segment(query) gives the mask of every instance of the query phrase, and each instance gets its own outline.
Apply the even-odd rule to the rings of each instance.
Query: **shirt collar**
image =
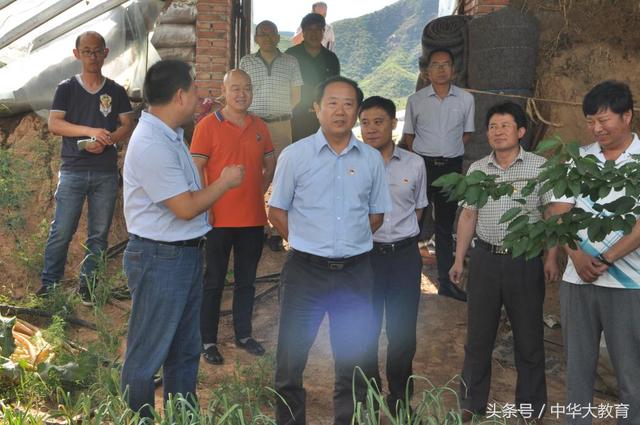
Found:
[[[257,57],[264,61],[264,59],[262,55],[260,50],[257,50],[259,51],[255,54],[256,56]],[[282,54],[280,50],[276,48],[276,54],[274,58],[274,60]]]
[[[400,149],[402,148],[398,148],[394,143],[394,149],[391,158],[392,159],[397,158],[395,159],[401,160],[401,154]]]
[[[182,143],[184,139],[183,140],[184,130],[179,126],[175,131],[171,128],[164,122],[156,116],[150,113],[143,111],[141,115],[140,121],[147,122],[157,127],[164,133],[166,137],[172,141]]]
[[[509,168],[514,164],[519,161],[523,161],[524,159],[524,150],[520,145],[518,154],[514,160],[505,168],[505,170]],[[502,168],[498,163],[495,155],[495,151],[492,151],[489,157],[488,164],[490,164],[498,168],[502,169]]]
[[[640,155],[640,139],[636,133],[632,133],[633,137],[632,141],[628,148],[616,159],[616,163],[629,159],[633,155]],[[586,154],[591,154],[603,162],[606,161],[601,148],[597,142],[595,142],[590,145],[584,148]]]
[[[313,136],[312,142],[313,142],[316,153],[317,155],[325,146],[333,152],[321,128],[319,128],[317,132]],[[346,154],[348,152],[353,148],[360,150],[361,148],[360,142],[354,135],[352,131],[351,133],[349,143],[344,151],[342,151],[340,155]]]
[[[432,85],[431,84],[426,87],[425,95],[430,96],[436,96],[435,90],[434,90]],[[449,92],[448,92],[447,96],[456,96],[457,94],[456,88],[457,87],[452,84],[450,84]]]

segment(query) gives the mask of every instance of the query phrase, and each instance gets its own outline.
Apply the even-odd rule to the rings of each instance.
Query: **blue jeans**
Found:
[[[42,285],[48,286],[57,282],[63,278],[69,245],[77,228],[84,202],[86,197],[88,204],[88,236],[85,243],[86,255],[82,262],[80,273],[81,285],[86,285],[93,277],[96,268],[100,261],[108,243],[108,235],[113,215],[118,189],[118,173],[109,171],[73,171],[61,170],[59,174],[59,181],[55,196],[56,205],[54,218],[52,222],[44,254],[44,267],[41,277]]]
[[[201,347],[200,328],[200,316],[203,274],[203,250],[195,247],[183,247],[136,239],[130,239],[124,254],[123,264],[132,298],[132,309],[130,315],[125,359],[122,371],[121,387],[123,391],[127,390],[127,401],[134,411],[142,410],[142,415],[150,417],[149,407],[154,407],[154,374],[163,366],[164,401],[168,400],[169,393],[196,396],[196,385]]]

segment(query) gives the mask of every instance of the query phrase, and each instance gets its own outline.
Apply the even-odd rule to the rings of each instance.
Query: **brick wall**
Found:
[[[469,15],[476,16],[486,14],[501,9],[509,4],[510,0],[462,0],[464,3],[464,11],[465,15]]]
[[[198,95],[203,98],[219,96],[221,92],[220,88],[224,74],[231,66],[232,39],[231,34],[232,0],[197,0],[197,9],[196,32],[197,37],[196,52],[196,84],[198,88]]]

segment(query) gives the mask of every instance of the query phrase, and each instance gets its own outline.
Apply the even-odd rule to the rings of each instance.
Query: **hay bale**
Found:
[[[533,88],[535,77],[539,32],[539,25],[536,18],[526,15],[515,9],[506,7],[498,11],[473,19],[469,24],[469,48],[468,81],[469,87],[482,90],[529,90]]]
[[[196,31],[195,26],[191,25],[165,24],[162,24],[157,27],[151,40],[151,42],[156,48],[185,47],[192,47],[196,45]]]
[[[197,10],[195,4],[189,4],[173,2],[159,17],[158,22],[162,24],[193,24],[196,22]]]

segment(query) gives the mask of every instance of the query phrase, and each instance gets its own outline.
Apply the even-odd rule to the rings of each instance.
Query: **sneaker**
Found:
[[[267,242],[270,249],[274,252],[278,252],[283,250],[283,245],[282,238],[279,236],[276,235],[269,237]]]
[[[217,347],[217,345],[213,344],[203,351],[202,355],[205,361],[210,364],[219,365],[224,363],[224,359]]]
[[[250,337],[243,341],[239,340],[235,341],[236,346],[243,349],[249,353],[258,356],[262,356],[265,352],[263,346],[254,339]]]
[[[94,304],[89,288],[86,286],[80,286],[78,292],[81,298],[81,301],[84,306],[90,307],[94,305]]]

